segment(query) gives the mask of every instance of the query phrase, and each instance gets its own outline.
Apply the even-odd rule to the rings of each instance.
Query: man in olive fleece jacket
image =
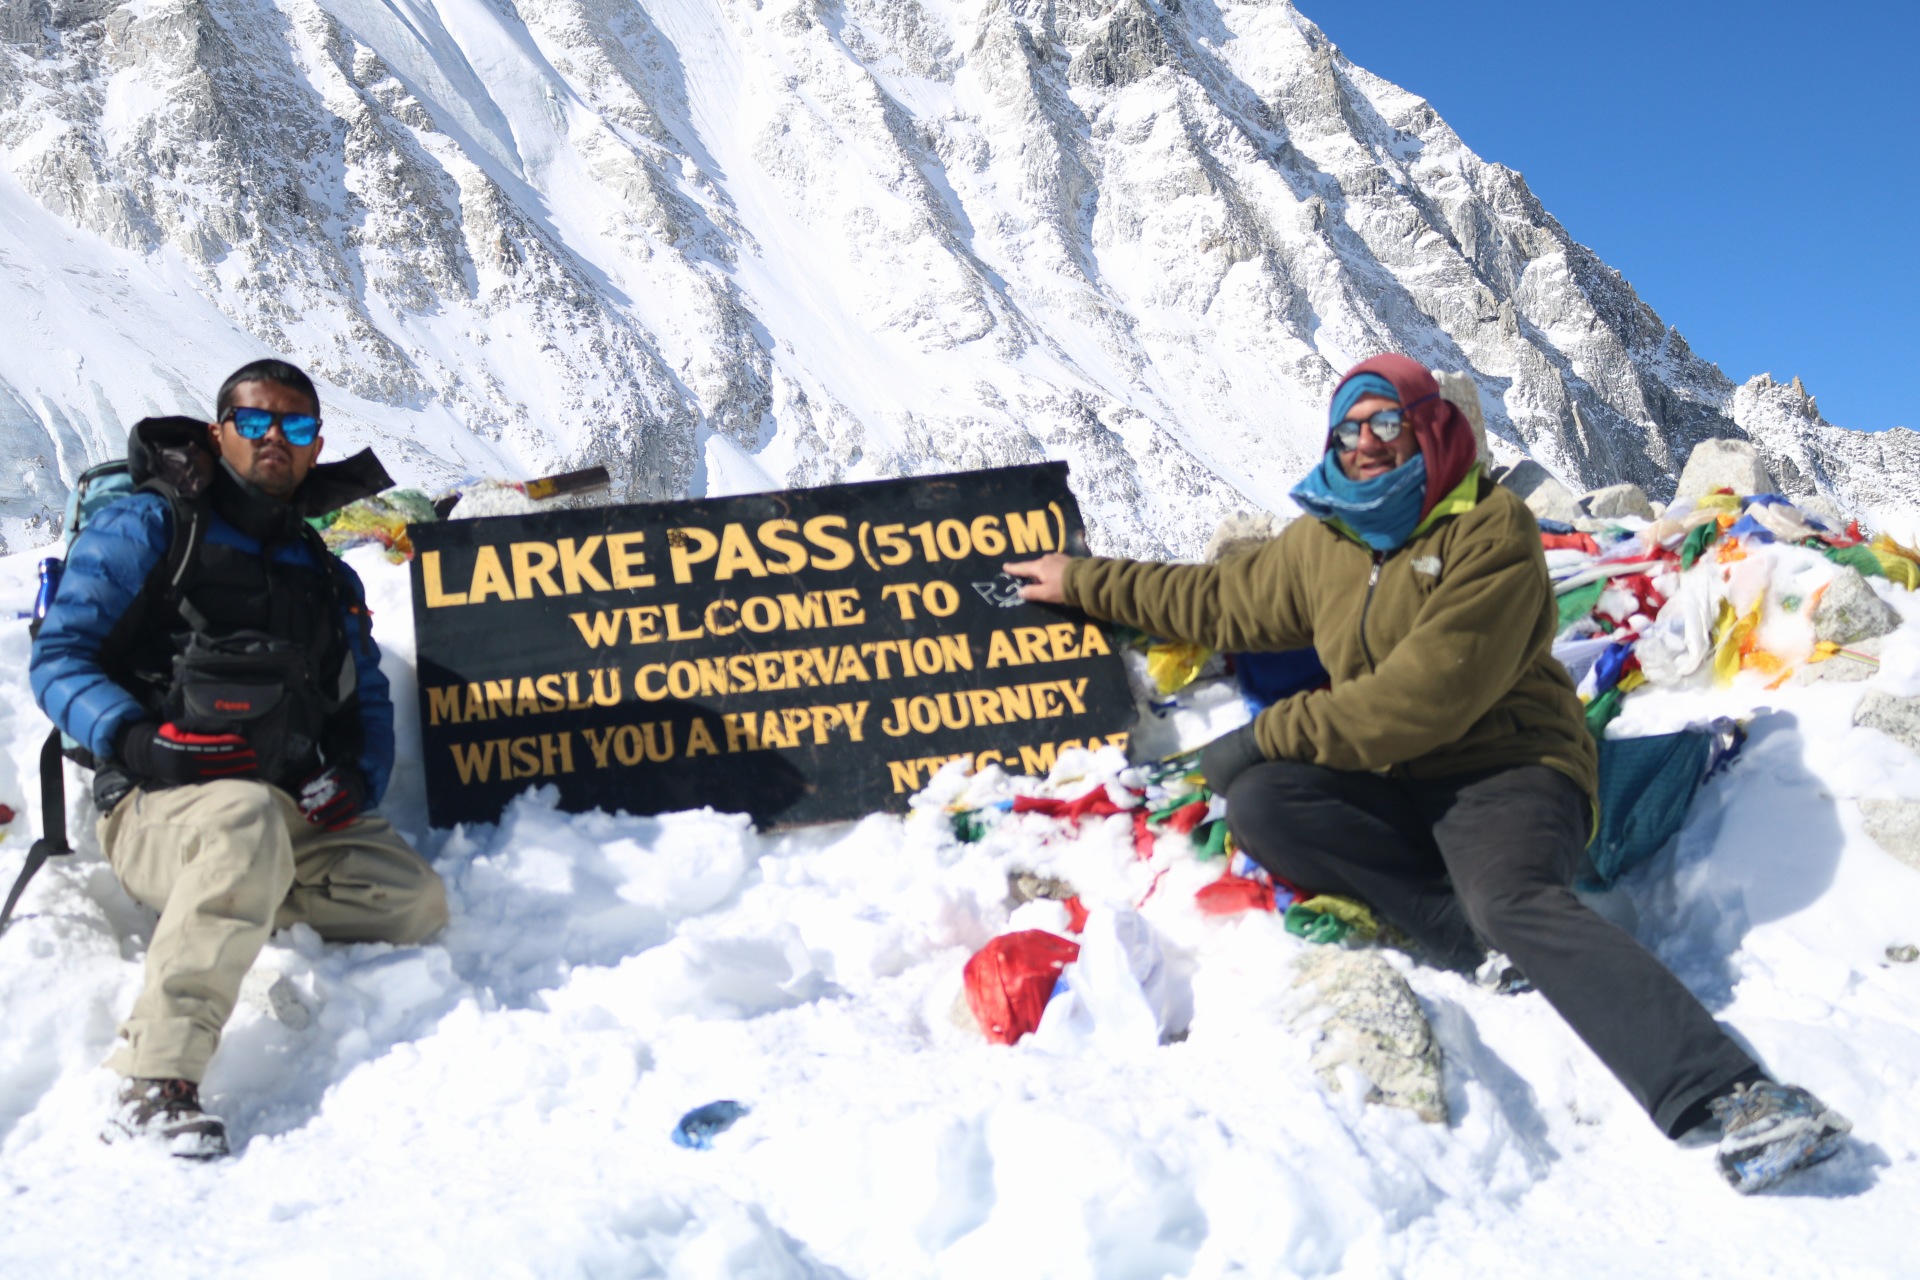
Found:
[[[1315,647],[1331,685],[1283,699],[1203,752],[1202,768],[1215,791],[1228,797],[1228,822],[1239,845],[1276,876],[1307,890],[1362,898],[1409,935],[1436,965],[1472,971],[1494,950],[1504,951],[1669,1135],[1678,1137],[1720,1111],[1709,1105],[1765,1080],[1765,1073],[1716,1023],[1693,995],[1630,936],[1602,919],[1572,893],[1593,825],[1598,756],[1569,675],[1550,654],[1557,616],[1536,520],[1519,499],[1481,474],[1470,424],[1415,360],[1387,354],[1356,365],[1335,392],[1327,457],[1293,494],[1308,513],[1263,547],[1204,566],[1059,556],[1008,565],[1029,600],[1059,603],[1163,637],[1241,653]]]

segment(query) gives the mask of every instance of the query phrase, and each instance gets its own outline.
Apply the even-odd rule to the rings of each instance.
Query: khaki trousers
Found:
[[[132,792],[98,825],[100,843],[117,877],[132,896],[161,913],[148,951],[145,987],[119,1034],[124,1042],[108,1063],[126,1077],[202,1079],[249,970],[272,930],[304,921],[329,941],[418,943],[448,921],[444,887],[437,874],[382,818],[368,815],[333,833],[307,822],[288,793],[257,780],[223,780],[165,790]]]

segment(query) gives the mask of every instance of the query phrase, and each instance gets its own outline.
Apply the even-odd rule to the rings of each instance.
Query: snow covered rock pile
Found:
[[[1602,491],[1572,523],[1542,518],[1543,537],[1561,615],[1555,653],[1577,677],[1594,731],[1603,732],[1625,696],[1644,684],[1674,690],[1741,684],[1773,689],[1791,680],[1866,678],[1879,663],[1873,644],[1896,628],[1900,617],[1884,593],[1920,588],[1920,553],[1886,536],[1868,536],[1857,523],[1824,520],[1765,488],[1770,481],[1752,446],[1736,441],[1707,441],[1690,458],[1679,496],[1659,514],[1628,514],[1633,503]]]
[[[1306,953],[1297,964],[1296,984],[1308,987],[1316,997],[1295,1024],[1318,1032],[1312,1059],[1317,1076],[1334,1092],[1342,1089],[1342,1068],[1355,1068],[1364,1079],[1367,1099],[1408,1110],[1427,1123],[1445,1124],[1447,1117],[1439,1049],[1426,1016],[1406,980],[1378,952],[1321,947]]]

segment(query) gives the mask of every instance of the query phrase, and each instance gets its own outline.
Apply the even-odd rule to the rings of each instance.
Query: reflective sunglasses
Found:
[[[264,439],[274,425],[279,425],[286,440],[291,446],[302,447],[312,444],[321,425],[318,416],[299,413],[280,413],[256,408],[236,407],[228,410],[227,419],[232,422],[241,437],[255,441]]]
[[[1394,408],[1379,410],[1370,417],[1362,420],[1343,421],[1332,428],[1330,434],[1344,452],[1356,449],[1359,445],[1362,427],[1370,427],[1375,439],[1383,444],[1392,443],[1400,434],[1403,428],[1403,409]]]

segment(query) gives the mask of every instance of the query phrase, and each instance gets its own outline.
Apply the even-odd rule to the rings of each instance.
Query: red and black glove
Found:
[[[117,754],[128,770],[142,785],[181,786],[227,778],[254,777],[258,771],[258,756],[248,741],[237,733],[205,734],[186,731],[170,722],[137,721],[122,733]]]
[[[308,821],[329,831],[337,831],[349,825],[360,816],[367,798],[367,785],[358,770],[348,766],[331,766],[313,775],[301,784],[296,799],[297,805]]]

